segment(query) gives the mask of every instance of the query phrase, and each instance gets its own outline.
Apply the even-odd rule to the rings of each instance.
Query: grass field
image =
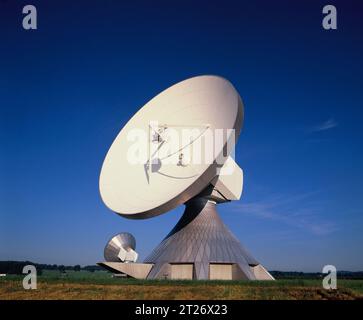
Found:
[[[42,275],[38,276],[38,290],[24,290],[22,284],[23,276],[8,276],[0,278],[0,299],[132,299],[241,299],[247,299],[251,300],[260,299],[306,299],[310,300],[333,299],[363,299],[363,280],[338,280],[338,289],[331,291],[323,290],[321,280],[287,280],[265,281],[181,281],[159,280],[144,280],[113,278],[110,273],[103,271],[90,272],[86,271],[75,272],[68,270],[66,276],[57,271],[43,271]]]

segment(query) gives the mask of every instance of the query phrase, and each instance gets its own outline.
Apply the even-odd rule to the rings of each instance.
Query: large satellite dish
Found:
[[[243,106],[240,96],[231,83],[225,79],[217,76],[199,76],[178,83],[162,92],[150,101],[136,113],[120,132],[109,149],[103,164],[100,176],[100,193],[105,204],[113,211],[128,218],[149,218],[168,211],[187,201],[205,189],[217,175],[217,170],[226,160],[231,150],[225,150],[228,144],[234,147],[235,141],[239,135],[243,120]],[[189,163],[182,163],[185,153],[199,143],[204,146],[211,141],[212,145],[208,155],[210,162],[189,160]],[[134,146],[138,143],[144,147],[143,157],[130,162]],[[210,136],[215,134],[217,129],[224,134],[223,140]],[[184,141],[174,141],[182,136]],[[175,139],[175,133],[179,133]]]
[[[136,278],[161,279],[234,279],[269,280],[274,279],[241,244],[222,221],[216,210],[216,204],[240,199],[243,183],[243,172],[231,156],[243,123],[243,103],[238,93],[232,84],[225,79],[217,76],[198,76],[175,84],[152,99],[134,115],[117,136],[106,155],[100,174],[100,191],[103,201],[110,209],[124,217],[135,219],[149,218],[166,212],[184,203],[186,208],[182,217],[172,230],[142,263],[123,263],[133,261],[132,256],[134,240],[127,234],[122,234],[111,239],[105,250],[106,261],[99,263],[109,270]]]

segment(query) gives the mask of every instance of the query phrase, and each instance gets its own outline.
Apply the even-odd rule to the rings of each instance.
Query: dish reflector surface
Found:
[[[136,247],[136,241],[134,237],[130,233],[124,232],[119,234],[118,234],[111,239],[107,244],[104,250],[104,256],[106,261],[111,262],[117,262],[124,261],[128,252],[130,252],[132,256],[135,255],[137,256],[136,252],[134,251]],[[124,255],[120,257],[123,252]]]
[[[227,141],[229,147],[233,147],[238,138],[243,120],[243,106],[240,96],[231,83],[223,78],[215,76],[198,76],[178,83],[165,90],[151,100],[134,115],[120,132],[112,144],[105,158],[101,171],[99,184],[101,196],[105,204],[113,211],[125,217],[137,219],[152,217],[170,210],[194,197],[210,184],[213,178],[217,176],[217,168],[223,165],[232,149],[226,151]],[[220,141],[215,135],[216,129],[223,129],[224,140]],[[198,154],[198,148],[192,149],[199,144],[202,148],[201,161],[195,161]],[[213,149],[212,161],[204,161],[207,153],[210,154],[211,148]],[[212,148],[206,141],[210,141],[211,134],[213,142]],[[140,145],[144,145],[145,152],[140,150]],[[224,158],[220,159],[224,149]]]

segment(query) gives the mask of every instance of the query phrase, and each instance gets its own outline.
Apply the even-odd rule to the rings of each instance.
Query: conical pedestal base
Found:
[[[197,197],[187,202],[185,212],[179,221],[173,229],[143,262],[154,265],[147,277],[149,279],[167,278],[170,279],[223,279],[230,280],[239,279],[262,280],[273,280],[273,277],[252,257],[231,232],[222,221],[217,212],[216,203],[201,197]]]

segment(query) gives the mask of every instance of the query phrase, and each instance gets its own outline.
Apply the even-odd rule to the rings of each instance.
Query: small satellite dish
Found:
[[[134,237],[130,233],[124,232],[119,234],[118,234],[111,239],[107,244],[104,250],[104,257],[107,262],[137,262],[138,255],[135,251],[136,245],[136,241]]]
[[[162,92],[151,100],[135,114],[119,133],[110,148],[105,158],[101,171],[99,184],[101,197],[106,205],[115,212],[125,217],[134,219],[149,218],[166,212],[184,203],[198,194],[209,185],[212,180],[218,176],[217,170],[223,165],[231,151],[226,146],[234,146],[240,132],[243,121],[243,106],[241,98],[231,83],[225,79],[217,76],[199,76],[178,83]],[[214,139],[212,143],[210,161],[188,161],[186,154],[199,143],[208,143],[214,133],[219,130],[224,130],[222,139]],[[141,158],[136,162],[130,161],[136,142],[143,143],[145,152],[143,157],[136,153]],[[185,141],[179,141],[170,132],[186,136]],[[192,150],[191,157],[195,156]]]

